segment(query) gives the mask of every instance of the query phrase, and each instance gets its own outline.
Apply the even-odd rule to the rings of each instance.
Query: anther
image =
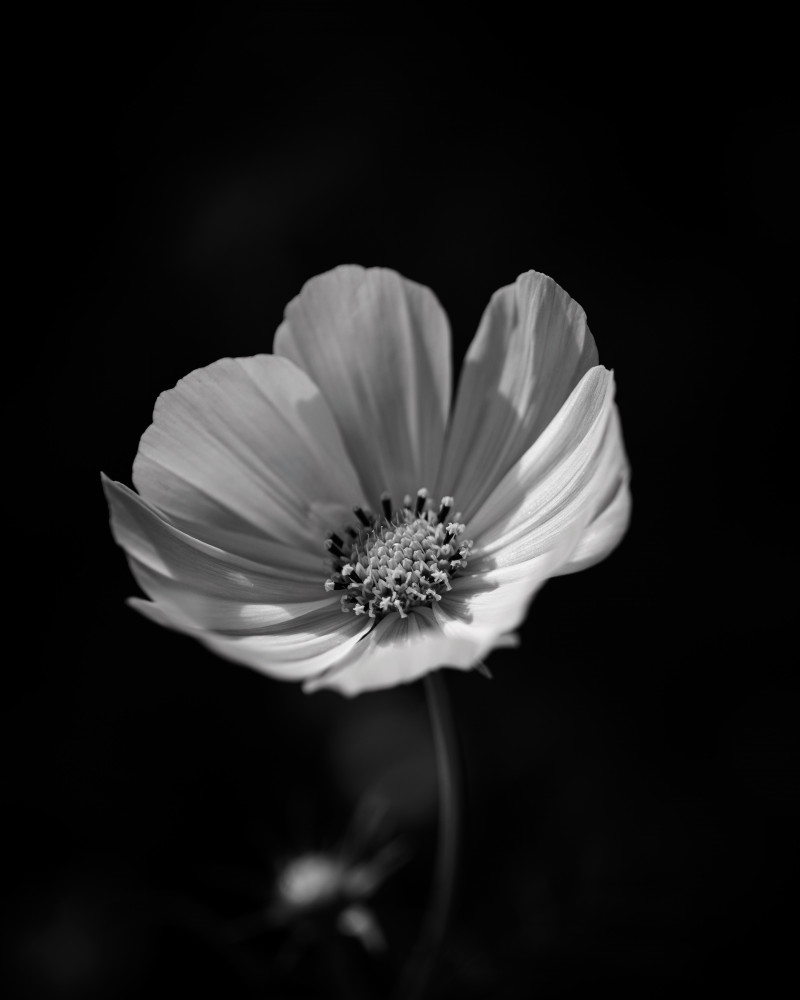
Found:
[[[325,545],[326,549],[338,558],[344,558],[344,554],[342,550],[331,537],[330,537],[325,540]]]
[[[343,540],[338,534],[334,532],[329,532],[328,538],[334,542],[340,549],[343,545]]]
[[[420,517],[426,500],[428,495],[428,490],[424,487],[418,490],[415,507],[415,516]]]
[[[366,527],[372,527],[372,522],[368,518],[360,506],[353,506],[353,512],[357,517],[362,524]]]
[[[391,499],[390,494],[385,490],[381,495],[381,505],[384,517],[387,522],[391,522],[392,509],[391,506]]]
[[[442,498],[438,514],[438,522],[443,523],[452,508],[454,501],[453,497],[447,496]]]

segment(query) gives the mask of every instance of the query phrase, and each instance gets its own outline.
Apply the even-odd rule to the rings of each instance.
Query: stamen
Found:
[[[354,506],[353,511],[361,523],[366,527],[372,527],[372,522],[368,518],[360,506]]]
[[[465,566],[473,542],[461,539],[465,526],[456,520],[444,523],[454,503],[452,496],[443,497],[438,507],[429,499],[427,489],[418,490],[412,509],[412,496],[405,495],[403,508],[392,511],[390,495],[385,491],[380,498],[382,515],[378,518],[357,505],[353,509],[360,523],[358,527],[346,526],[340,534],[330,532],[324,544],[334,559],[332,576],[324,583],[327,591],[342,591],[341,610],[365,615],[378,621],[386,615],[396,612],[404,619],[413,607],[431,605],[442,600],[442,594],[450,590],[452,576]]]
[[[325,546],[328,550],[330,552],[339,558],[344,558],[344,553],[340,547],[335,542],[331,536],[325,540]]]

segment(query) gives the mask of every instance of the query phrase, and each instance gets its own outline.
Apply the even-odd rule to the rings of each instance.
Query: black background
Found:
[[[133,24],[71,25],[29,64],[32,107],[20,145],[27,235],[17,250],[32,288],[14,335],[25,359],[10,371],[8,577],[18,599],[5,623],[10,655],[3,709],[5,831],[4,951],[15,995],[44,997],[259,996],[383,996],[412,939],[426,895],[435,827],[420,686],[348,700],[326,692],[313,696],[216,659],[189,640],[158,629],[123,606],[136,588],[109,534],[98,471],[125,482],[158,393],[215,358],[267,352],[284,307],[309,277],[342,262],[386,265],[433,288],[450,317],[458,364],[492,292],[531,267],[548,272],[585,307],[604,364],[613,368],[633,477],[634,518],[622,546],[600,567],[550,582],[532,606],[520,649],[492,656],[493,680],[447,672],[465,763],[464,841],[458,898],[432,995],[449,998],[700,996],[734,983],[770,996],[787,969],[795,938],[785,912],[793,896],[792,834],[797,802],[790,659],[775,638],[790,610],[778,569],[788,561],[787,455],[778,443],[793,327],[797,220],[788,105],[781,86],[731,65],[702,82],[633,69],[611,84],[600,75],[545,71],[489,41],[474,49],[425,37],[380,38],[262,20],[195,20],[137,27]],[[405,762],[394,802],[398,833],[413,857],[373,900],[391,952],[372,960],[354,942],[320,937],[291,965],[294,930],[263,930],[233,943],[229,930],[267,905],[280,859],[340,841],[369,767]]]

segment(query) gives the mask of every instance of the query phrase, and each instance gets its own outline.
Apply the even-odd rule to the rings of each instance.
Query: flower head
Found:
[[[408,852],[399,838],[385,839],[391,822],[385,801],[366,795],[357,808],[343,840],[334,849],[306,851],[287,858],[278,866],[271,899],[265,914],[268,926],[283,926],[335,917],[336,926],[341,933],[357,938],[370,951],[384,950],[385,943],[378,919],[368,902],[390,876],[408,861]]]
[[[629,517],[628,469],[614,397],[614,375],[600,365],[584,312],[552,279],[531,270],[493,295],[467,355],[451,412],[450,326],[433,292],[389,270],[343,266],[311,279],[287,308],[270,355],[222,360],[190,374],[158,398],[152,424],[142,437],[132,476],[138,493],[104,478],[112,529],[149,601],[133,597],[131,604],[156,622],[194,636],[220,655],[281,679],[303,681],[307,690],[330,686],[348,695],[409,681],[441,666],[471,669],[494,648],[510,644],[534,594],[547,578],[587,567],[605,557],[623,536]]]

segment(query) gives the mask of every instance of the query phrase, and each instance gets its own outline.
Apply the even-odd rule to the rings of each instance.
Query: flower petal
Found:
[[[242,556],[259,549],[258,539],[272,540],[324,555],[322,543],[326,529],[339,526],[353,504],[363,501],[356,476],[327,403],[308,375],[286,359],[265,355],[248,358],[225,358],[180,380],[175,388],[159,395],[152,424],[142,437],[133,472],[134,483],[143,497],[181,528],[223,549],[235,545]]]
[[[496,643],[497,636],[493,630],[480,628],[455,620],[433,608],[416,608],[404,618],[396,614],[387,615],[352,649],[348,656],[328,672],[305,683],[304,690],[309,693],[323,688],[330,688],[348,696],[410,682],[437,668],[446,666],[464,670],[470,670]]]
[[[475,544],[470,560],[470,568],[474,571],[532,558],[556,545],[562,532],[579,523],[581,532],[590,522],[608,493],[610,482],[619,478],[626,463],[618,423],[613,418],[614,379],[611,372],[597,365],[586,374],[554,419],[497,487],[468,525]]]
[[[558,571],[557,575],[563,575],[589,568],[604,559],[619,544],[627,529],[630,520],[631,508],[631,496],[629,486],[629,475],[626,469],[616,484],[616,489],[610,501],[595,517],[585,530],[578,544],[567,562]]]
[[[452,494],[465,520],[470,518],[551,421],[585,373],[597,363],[597,350],[586,323],[585,312],[549,277],[531,270],[519,277],[514,285],[501,288],[492,298],[465,359],[446,447],[442,473],[436,488],[437,495]]]
[[[102,477],[110,510],[112,532],[116,541],[126,552],[130,558],[153,572],[189,585],[199,593],[245,603],[283,604],[315,600],[323,595],[325,573],[323,560],[282,546],[275,546],[276,565],[269,567],[220,550],[187,534],[169,523],[143,499],[123,485]]]
[[[320,673],[344,656],[369,625],[342,612],[336,597],[325,593],[323,560],[290,550],[296,565],[266,567],[206,544],[168,523],[136,493],[103,477],[115,539],[125,550],[136,579],[154,602],[133,598],[130,605],[160,624],[195,637],[221,656],[281,679],[299,680]]]
[[[480,573],[456,577],[453,581],[452,590],[442,598],[441,610],[452,618],[484,628],[493,629],[498,637],[514,630],[523,622],[534,594],[555,574],[573,549],[580,534],[580,526],[574,526],[562,535],[557,545],[519,564],[499,567]]]
[[[296,681],[315,676],[328,669],[352,649],[367,626],[353,615],[345,615],[337,604],[265,630],[264,634],[237,637],[218,634],[195,628],[188,620],[158,604],[134,598],[128,602],[132,607],[160,625],[188,634],[225,659],[250,667],[276,679]]]
[[[455,620],[493,634],[492,649],[508,644],[508,635],[524,621],[531,601],[536,593],[551,576],[556,575],[574,547],[583,527],[580,523],[568,527],[560,536],[556,544],[531,558],[516,564],[497,567],[488,571],[455,577],[451,591],[446,594],[437,610]]]
[[[371,506],[377,510],[381,491],[388,490],[398,506],[404,495],[434,485],[440,461],[451,390],[450,333],[446,315],[431,291],[389,270],[343,266],[311,279],[286,309],[285,320],[275,335],[274,352],[293,361],[308,373],[321,390],[336,419]]]
[[[338,596],[324,593],[315,600],[281,603],[268,603],[230,599],[199,591],[191,585],[155,571],[129,556],[129,566],[139,586],[153,601],[197,628],[237,635],[260,634],[264,629],[334,605],[341,612]]]
[[[576,415],[581,414],[591,430],[581,438],[582,446],[566,453],[524,499],[515,498],[524,517],[517,524],[516,511],[501,524],[502,545],[489,555],[490,544],[476,550],[465,575],[457,576],[437,610],[480,630],[493,630],[497,637],[492,648],[500,647],[504,636],[523,623],[534,595],[550,577],[588,566],[606,556],[624,534],[630,502],[627,487],[628,473],[617,413],[613,405],[605,425],[602,416],[610,404],[613,387],[609,374],[598,368],[596,378],[587,375],[564,410],[530,451],[557,455],[560,450],[555,439],[571,427],[577,433]],[[576,472],[567,484],[563,478],[571,466]],[[524,508],[529,502],[534,516],[525,518]],[[590,391],[593,382],[597,391],[605,384],[603,395]],[[533,472],[536,464],[531,461],[527,471]]]

